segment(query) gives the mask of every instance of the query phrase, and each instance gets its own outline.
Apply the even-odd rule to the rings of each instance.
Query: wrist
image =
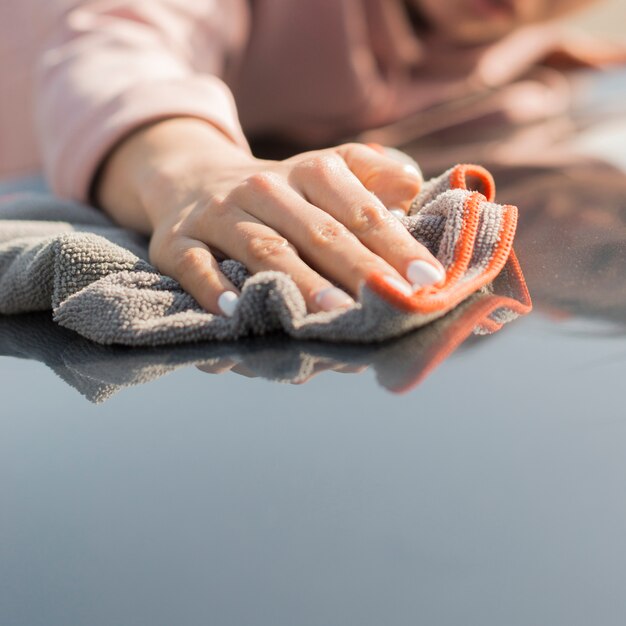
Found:
[[[209,190],[217,184],[224,173],[235,170],[254,171],[260,162],[245,148],[235,143],[215,126],[203,120],[192,118],[174,118],[160,121],[138,129],[121,142],[110,155],[104,165],[95,190],[96,201],[120,224],[150,234],[161,220],[188,204],[201,188]]]
[[[152,144],[149,136],[147,146],[150,157],[145,159],[143,167],[136,173],[135,184],[139,198],[153,229],[164,219],[171,219],[172,215],[197,202],[200,197],[206,202],[215,194],[230,188],[235,179],[241,179],[262,168],[265,161],[255,158],[249,151],[238,146],[216,128],[199,120],[176,120],[168,127],[158,128],[158,139]]]

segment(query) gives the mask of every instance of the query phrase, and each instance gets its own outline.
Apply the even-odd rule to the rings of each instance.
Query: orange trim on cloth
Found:
[[[501,275],[506,272],[506,276],[503,280],[506,284],[507,294],[499,293],[499,286],[495,286],[496,293],[488,294],[474,302],[462,313],[461,317],[452,321],[433,346],[419,356],[419,361],[406,369],[402,380],[389,389],[395,393],[401,394],[409,391],[420,385],[442,363],[460,347],[477,328],[486,334],[492,334],[500,330],[503,324],[492,317],[495,312],[505,309],[520,316],[528,314],[532,309],[532,301],[516,255],[512,250]]]
[[[495,180],[490,172],[482,166],[469,164],[460,164],[453,169],[450,176],[450,186],[452,189],[473,190],[480,191],[487,201],[492,202],[495,200],[496,192]]]
[[[470,191],[470,187],[480,187],[483,192],[475,191],[465,200],[461,230],[457,240],[452,264],[447,268],[445,281],[439,286],[429,286],[416,291],[410,296],[393,287],[386,281],[384,273],[374,272],[367,279],[366,284],[371,290],[398,309],[408,313],[432,314],[450,310],[459,304],[469,296],[492,282],[502,270],[509,259],[520,275],[521,271],[512,247],[518,219],[518,208],[511,205],[502,205],[502,221],[497,242],[490,259],[484,269],[469,279],[463,280],[472,259],[479,225],[481,204],[495,200],[496,190],[493,176],[482,166],[464,164],[454,168],[450,175],[450,188]],[[524,286],[527,306],[532,307],[530,296]]]

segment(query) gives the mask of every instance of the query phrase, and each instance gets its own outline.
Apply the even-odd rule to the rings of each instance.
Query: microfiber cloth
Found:
[[[439,319],[473,294],[493,292],[493,282],[508,262],[519,270],[512,248],[517,219],[517,208],[495,203],[495,185],[490,173],[478,166],[460,165],[426,182],[403,222],[409,232],[438,258],[448,273],[442,286],[424,288],[408,296],[388,285],[380,275],[372,274],[362,285],[357,304],[348,309],[308,314],[302,295],[290,277],[282,272],[265,271],[250,275],[241,263],[227,259],[220,263],[221,270],[241,291],[240,301],[232,318],[209,314],[171,278],[160,274],[148,261],[148,239],[114,224],[105,214],[94,208],[58,199],[51,195],[26,193],[0,198],[0,313],[7,314],[52,310],[54,322],[91,340],[104,345],[157,346],[207,340],[226,341],[281,331],[296,339],[362,343],[384,341]],[[530,309],[530,299],[525,291],[523,308]]]

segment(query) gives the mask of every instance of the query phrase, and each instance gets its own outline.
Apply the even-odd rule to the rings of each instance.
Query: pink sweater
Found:
[[[62,196],[85,200],[94,174],[109,150],[133,128],[153,120],[179,115],[195,116],[216,125],[243,147],[248,147],[246,137],[269,133],[304,142],[330,143],[356,131],[388,123],[484,84],[506,81],[545,49],[545,37],[533,30],[534,44],[528,45],[528,33],[515,36],[493,48],[476,48],[449,55],[436,39],[419,40],[401,0],[17,0],[0,3],[0,179],[44,170],[53,190]]]

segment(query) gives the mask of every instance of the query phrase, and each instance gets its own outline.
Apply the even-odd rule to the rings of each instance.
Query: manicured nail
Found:
[[[329,287],[321,290],[315,295],[315,301],[320,308],[325,311],[329,311],[340,308],[344,308],[352,306],[354,304],[354,300],[346,293],[340,289],[333,287]]]
[[[399,208],[391,208],[390,207],[389,212],[397,218],[401,218],[406,216],[406,212],[403,210]]]
[[[407,277],[414,287],[419,287],[433,285],[438,283],[445,279],[445,273],[439,268],[423,260],[416,260],[409,263],[407,270]]]
[[[408,164],[403,167],[403,171],[407,174],[413,176],[414,176],[422,180],[423,178],[422,172],[417,167],[413,165]]]
[[[231,291],[225,291],[218,297],[218,305],[223,314],[228,317],[232,317],[236,309],[239,300],[239,296],[235,292]]]
[[[382,276],[383,280],[390,286],[394,289],[400,292],[404,295],[410,297],[413,293],[411,289],[405,284],[399,280],[394,277],[390,276]]]

